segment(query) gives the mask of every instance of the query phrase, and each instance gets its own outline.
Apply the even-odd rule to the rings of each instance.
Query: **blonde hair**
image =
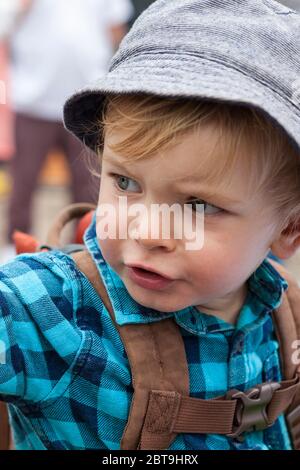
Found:
[[[267,204],[271,204],[275,214],[279,217],[281,230],[291,220],[296,222],[300,217],[300,153],[285,131],[260,111],[245,105],[236,105],[209,100],[168,98],[142,94],[137,95],[107,95],[101,122],[98,124],[102,127],[104,140],[112,131],[121,138],[108,146],[129,162],[148,158],[176,144],[184,134],[207,125],[213,125],[217,138],[209,156],[210,168],[205,177],[207,184],[211,180],[220,183],[232,175],[240,159],[248,165],[249,187],[254,195],[264,190]]]

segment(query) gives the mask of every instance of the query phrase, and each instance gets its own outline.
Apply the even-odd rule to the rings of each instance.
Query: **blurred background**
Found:
[[[149,0],[0,0],[0,221],[0,264],[13,257],[12,231],[16,229],[34,234],[39,240],[44,241],[50,224],[59,210],[71,202],[85,201],[96,202],[99,180],[90,176],[83,163],[84,158],[96,163],[96,159],[62,128],[62,107],[65,100],[72,92],[92,82],[106,72],[110,60],[119,43],[136,19],[153,1]],[[284,263],[300,281],[300,252]],[[283,4],[300,11],[300,0],[282,0]]]
[[[120,41],[143,10],[153,2],[145,0],[0,0],[0,218],[0,264],[14,256],[12,234],[15,229],[34,234],[43,242],[51,221],[61,208],[72,202],[96,202],[99,181],[91,177],[86,167],[85,160],[94,163],[97,172],[96,159],[75,139],[62,128],[62,107],[65,100],[73,91],[93,82],[107,71],[110,60]]]

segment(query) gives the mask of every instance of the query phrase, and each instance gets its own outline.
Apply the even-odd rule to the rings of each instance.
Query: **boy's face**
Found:
[[[179,139],[176,145],[151,158],[129,163],[119,155],[115,154],[108,146],[121,136],[111,133],[106,137],[103,155],[99,205],[108,204],[113,206],[118,215],[119,198],[127,196],[127,208],[135,204],[143,204],[149,217],[152,204],[178,204],[183,205],[192,199],[206,204],[204,211],[204,246],[197,250],[186,250],[186,239],[165,238],[151,238],[146,216],[128,217],[131,236],[124,239],[103,239],[99,222],[97,225],[97,233],[104,258],[121,278],[131,296],[140,304],[164,312],[172,312],[193,305],[203,312],[215,315],[229,322],[234,322],[244,302],[247,291],[246,281],[265,258],[270,248],[275,229],[271,214],[266,208],[264,195],[256,193],[255,188],[249,188],[247,173],[241,162],[237,167],[230,184],[223,179],[221,184],[206,184],[205,171],[214,171],[214,167],[209,160],[212,144],[217,140],[213,129],[208,126],[199,130],[192,131]],[[127,265],[142,265],[171,278],[173,282],[163,283],[157,282],[153,287],[140,283],[134,275],[140,270],[133,270]],[[206,193],[213,193],[216,195],[208,198]]]

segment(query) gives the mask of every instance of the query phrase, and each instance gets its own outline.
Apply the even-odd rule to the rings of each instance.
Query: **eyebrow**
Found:
[[[223,203],[232,204],[240,204],[244,201],[237,199],[236,199],[225,194],[216,193],[216,192],[208,188],[201,188],[201,186],[200,185],[196,187],[188,186],[188,183],[187,186],[182,186],[182,188],[185,187],[185,191],[198,195],[197,197],[205,199],[213,200],[221,204]],[[192,181],[197,181],[199,184],[199,177],[194,177],[189,180]],[[180,180],[184,180],[182,179],[180,178]]]
[[[204,193],[202,197],[201,195],[201,199],[203,197],[204,200],[209,199],[207,200],[215,201],[217,205],[218,204],[222,205],[224,204],[235,205],[244,203],[243,202],[243,201],[236,199],[235,199],[224,194],[208,193],[207,190],[205,195]],[[201,194],[201,189],[200,192]]]
[[[124,171],[133,179],[137,178],[135,177],[137,176],[133,175],[127,167],[126,164],[122,164],[122,162],[121,162],[114,157],[110,155],[110,157],[109,159],[105,158],[102,159],[102,162],[105,161],[110,164],[111,164],[117,169],[121,172]]]
[[[237,204],[241,204],[243,201],[231,197],[225,194],[219,194],[207,188],[203,188],[199,187],[186,187],[185,192],[195,193],[199,199],[203,199],[205,201],[210,200],[212,204],[214,200],[218,204],[230,204],[234,205]],[[126,163],[123,164],[120,160],[110,153],[108,153],[109,158],[102,158],[112,164],[121,171],[123,170],[127,172],[128,176],[133,179],[137,178],[127,168]],[[199,177],[193,174],[189,178],[187,184],[190,182],[195,183],[199,183]],[[186,175],[178,178],[174,181],[182,183],[182,189],[187,179]],[[176,189],[180,189],[180,185],[175,185]]]

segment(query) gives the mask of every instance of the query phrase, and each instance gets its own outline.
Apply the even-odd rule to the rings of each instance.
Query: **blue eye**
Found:
[[[116,184],[118,188],[119,189],[123,191],[131,191],[136,192],[140,190],[139,186],[135,181],[130,178],[120,175],[113,175],[116,180]],[[137,190],[131,187],[135,185],[138,187],[138,190]],[[130,187],[130,182],[132,186]]]
[[[204,201],[200,199],[194,199],[196,200],[189,201],[185,204],[191,205],[192,210],[199,213],[203,211],[204,210],[204,213],[207,215],[215,215],[216,213],[223,212],[223,209],[219,208]],[[201,206],[197,208],[197,204],[201,204]],[[210,208],[210,210],[207,210],[207,208]],[[204,204],[204,208],[203,207]]]

